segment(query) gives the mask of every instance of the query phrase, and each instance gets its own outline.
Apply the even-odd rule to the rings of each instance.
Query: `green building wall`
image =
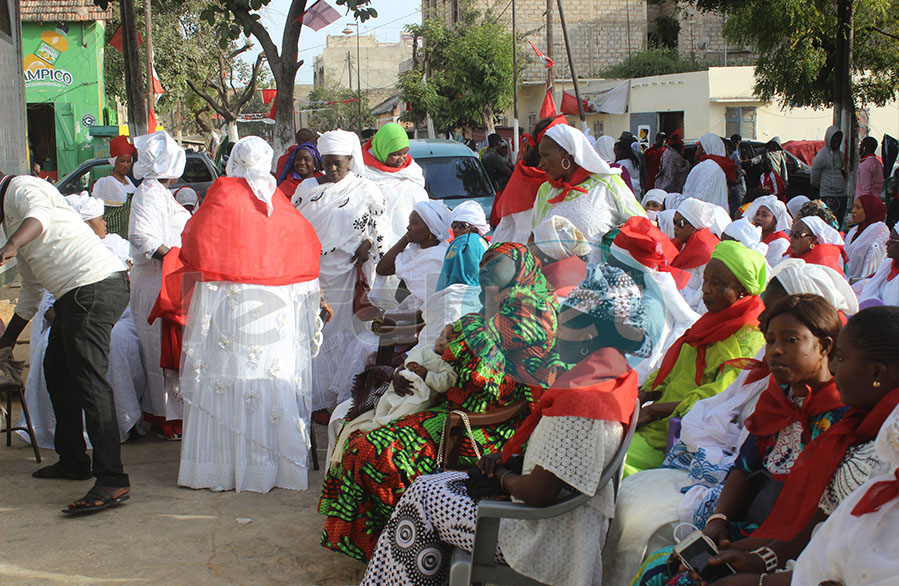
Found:
[[[105,30],[102,22],[90,22],[48,23],[22,22],[22,31],[26,96],[29,112],[38,104],[54,104],[53,128],[56,138],[56,171],[60,179],[83,162],[94,157],[94,149],[89,131],[90,126],[117,123],[103,120],[103,112],[106,105],[103,71],[103,54],[105,42]],[[30,124],[30,134],[35,135],[35,126]]]

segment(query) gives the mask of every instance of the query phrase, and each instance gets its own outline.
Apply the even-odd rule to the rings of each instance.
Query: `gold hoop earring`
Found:
[[[872,385],[874,388],[878,388],[881,386],[881,382],[877,380],[874,380],[872,384]]]
[[[561,164],[562,168],[566,170],[567,170],[571,167],[571,163],[569,159],[562,159]],[[565,163],[567,163],[567,167],[566,165]]]
[[[810,245],[810,250],[813,250],[814,249],[816,245],[813,243],[811,244]]]

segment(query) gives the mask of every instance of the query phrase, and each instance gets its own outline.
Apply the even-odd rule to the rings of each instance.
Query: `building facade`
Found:
[[[33,161],[41,166],[41,175],[56,180],[74,169],[82,162],[94,157],[94,146],[90,131],[90,126],[110,124],[110,112],[106,104],[103,70],[105,39],[104,21],[111,16],[111,9],[106,11],[94,6],[91,0],[71,0],[64,2],[48,2],[41,0],[21,0],[22,47],[29,147]]]

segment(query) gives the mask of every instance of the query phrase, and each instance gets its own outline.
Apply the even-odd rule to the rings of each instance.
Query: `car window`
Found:
[[[112,174],[113,167],[106,162],[98,164],[88,165],[81,167],[72,175],[66,180],[58,186],[59,191],[64,195],[74,194],[83,191],[91,192],[94,184],[98,179]]]
[[[489,197],[493,195],[478,160],[472,157],[456,158],[438,158],[415,159],[423,169],[426,183],[425,188],[432,199],[455,198],[468,198]]]
[[[189,183],[212,182],[214,178],[204,160],[200,157],[188,157],[186,160],[185,169],[180,182]]]

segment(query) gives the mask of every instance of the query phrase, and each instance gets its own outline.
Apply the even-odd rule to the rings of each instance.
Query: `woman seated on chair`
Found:
[[[536,520],[505,520],[501,522],[496,560],[533,579],[550,584],[585,585],[602,583],[600,556],[609,518],[614,509],[614,487],[598,485],[603,469],[613,460],[632,415],[637,395],[636,374],[629,368],[623,353],[646,351],[644,324],[646,317],[639,288],[624,270],[604,264],[589,267],[587,279],[563,302],[554,352],[565,370],[540,398],[534,411],[500,453],[484,456],[470,473],[450,472],[418,478],[403,496],[381,536],[362,584],[393,584],[438,583],[447,581],[452,546],[472,550],[479,498],[510,494],[515,501],[535,506],[548,506],[574,491],[594,497],[585,504],[559,516]],[[523,461],[516,456],[528,441]]]
[[[734,361],[753,358],[765,341],[758,327],[758,318],[764,308],[759,296],[765,287],[766,263],[762,255],[734,241],[717,244],[706,268],[702,286],[703,300],[709,310],[668,349],[659,369],[648,378],[641,393],[641,402],[655,401],[640,412],[640,425],[628,452],[625,476],[641,470],[659,467],[664,459],[670,417],[684,415],[698,401],[718,394],[735,380],[740,371]]]
[[[433,408],[398,420],[368,433],[355,433],[348,439],[341,464],[330,469],[325,479],[319,512],[327,516],[321,545],[361,560],[371,557],[378,537],[401,495],[416,477],[436,471],[438,450],[444,423],[450,410],[462,410],[472,413],[482,413],[518,402],[533,400],[532,389],[548,386],[555,378],[555,362],[552,351],[557,328],[558,304],[555,294],[540,271],[539,263],[522,244],[503,243],[492,246],[483,256],[479,277],[485,309],[483,314],[467,314],[457,321],[443,357],[456,371],[458,380]],[[505,422],[472,430],[474,438],[485,453],[497,453],[522,421],[518,415]],[[460,447],[460,465],[467,466],[476,462],[476,448],[467,437]],[[401,377],[393,383],[400,388],[409,382]]]
[[[821,369],[819,381],[833,373],[832,382],[819,386],[790,384],[789,392],[778,385],[770,385],[761,398],[752,417],[746,422],[751,434],[743,445],[734,472],[729,476],[712,517],[703,532],[722,549],[715,563],[727,563],[743,576],[731,579],[737,584],[789,584],[788,576],[764,575],[794,559],[808,543],[814,527],[832,513],[849,494],[872,476],[890,469],[878,456],[872,444],[881,426],[899,402],[899,364],[897,360],[899,309],[879,307],[867,309],[854,316],[838,335],[831,365]],[[796,360],[810,344],[814,356],[833,343],[812,339],[800,324],[799,312],[788,310],[806,296],[791,296],[777,303],[766,318],[767,362],[778,379],[796,375]],[[650,567],[638,584],[695,584],[686,572],[669,581],[662,557],[667,558],[663,550],[646,563]],[[840,317],[832,310],[826,320],[835,330]],[[795,399],[804,392],[808,393],[800,405]],[[835,384],[837,391],[827,390]]]

